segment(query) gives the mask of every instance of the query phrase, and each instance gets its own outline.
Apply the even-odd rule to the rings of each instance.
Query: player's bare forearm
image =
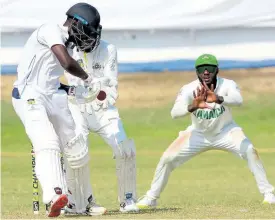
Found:
[[[71,74],[84,80],[88,78],[88,74],[83,70],[77,62],[78,61],[76,61],[72,58],[68,66],[64,67],[63,68],[68,72]]]
[[[76,60],[73,59],[69,54],[66,47],[63,45],[57,44],[53,46],[52,45],[51,49],[54,54],[60,63],[63,68],[69,73],[84,80],[85,80],[88,78],[88,74],[83,70]]]

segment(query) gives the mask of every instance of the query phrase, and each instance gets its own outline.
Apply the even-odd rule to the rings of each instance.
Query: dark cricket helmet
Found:
[[[69,32],[69,41],[75,44],[75,45],[80,51],[90,52],[97,48],[100,42],[102,26],[100,24],[100,15],[97,9],[91,5],[84,3],[78,3],[74,5],[67,11],[66,15],[73,20],[71,28]]]

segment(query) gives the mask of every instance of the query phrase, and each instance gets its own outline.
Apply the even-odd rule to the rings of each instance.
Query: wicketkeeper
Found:
[[[114,157],[116,161],[116,166],[118,190],[118,200],[120,204],[120,211],[123,212],[139,211],[135,203],[136,199],[136,150],[134,142],[132,139],[128,138],[123,127],[123,123],[119,116],[118,110],[115,106],[115,103],[118,97],[118,78],[117,55],[117,51],[115,46],[105,41],[100,40],[98,45],[92,50],[82,51],[75,49],[73,56],[94,79],[95,84],[97,80],[108,79],[105,83],[107,83],[105,88],[101,90],[99,94],[95,100],[89,103],[82,104],[78,101],[81,100],[81,96],[77,95],[75,91],[83,86],[82,81],[77,78],[70,75],[66,74],[70,88],[68,89],[69,95],[69,107],[76,124],[77,132],[81,133],[84,137],[87,148],[89,145],[88,136],[90,132],[98,133],[103,139],[112,149]],[[70,189],[72,186],[73,182],[68,182]],[[74,212],[72,207],[72,212]]]

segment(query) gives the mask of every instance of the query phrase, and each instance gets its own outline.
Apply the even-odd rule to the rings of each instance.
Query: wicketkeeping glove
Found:
[[[102,87],[100,92],[96,99],[92,102],[91,103],[94,110],[97,111],[102,108],[102,109],[106,109],[110,106],[108,105],[114,105],[118,97],[118,95],[116,87],[114,86],[110,87],[106,86],[104,87]],[[105,95],[105,99],[104,97]]]

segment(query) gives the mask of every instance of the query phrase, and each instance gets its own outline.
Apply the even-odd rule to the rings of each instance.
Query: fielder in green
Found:
[[[191,116],[192,124],[183,131],[180,131],[177,139],[172,142],[161,158],[157,166],[151,187],[143,197],[138,201],[137,205],[140,209],[156,207],[158,198],[168,182],[168,179],[172,171],[193,157],[205,151],[213,149],[220,150],[226,150],[247,161],[249,169],[253,174],[260,192],[264,197],[264,203],[275,204],[274,187],[268,182],[264,168],[256,150],[251,142],[245,134],[240,126],[233,120],[230,107],[235,106],[241,106],[243,101],[238,85],[232,80],[218,77],[219,67],[216,57],[210,54],[203,54],[197,58],[195,65],[196,73],[198,79],[182,87],[177,97],[171,112],[172,119],[183,117],[188,115]]]

